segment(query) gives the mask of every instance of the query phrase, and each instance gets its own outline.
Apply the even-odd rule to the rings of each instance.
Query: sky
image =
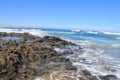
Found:
[[[120,32],[120,0],[0,0],[0,25],[19,25],[44,26],[45,28],[49,27],[50,28],[74,29],[91,30],[100,30],[109,31]]]

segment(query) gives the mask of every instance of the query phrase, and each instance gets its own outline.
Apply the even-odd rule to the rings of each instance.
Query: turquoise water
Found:
[[[112,34],[104,34],[103,32],[99,32],[95,31],[97,32],[93,31],[81,31],[77,32],[77,31],[66,30],[62,30],[48,29],[42,29],[45,31],[49,32],[49,33],[54,35],[57,36],[64,37],[76,40],[86,40],[97,43],[106,44],[112,44],[117,43],[115,44],[120,44],[120,39],[116,39],[120,37],[120,35],[115,34],[117,35],[110,33]]]
[[[70,56],[67,57],[70,58],[74,66],[78,67],[78,69],[86,68],[92,72],[93,72],[94,75],[100,75],[113,74],[117,76],[118,77],[120,77],[120,33],[107,32],[101,31],[91,31],[73,30],[56,29],[52,29],[34,28],[0,28],[0,32],[6,32],[10,33],[11,32],[22,33],[27,32],[33,35],[40,36],[42,37],[47,35],[60,37],[61,38],[75,43],[81,46],[82,48],[82,50],[77,50],[77,52],[75,48],[74,54]],[[74,47],[72,47],[70,48],[74,50]]]

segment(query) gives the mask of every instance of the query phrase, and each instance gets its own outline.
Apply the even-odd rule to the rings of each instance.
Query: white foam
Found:
[[[96,76],[101,75],[116,75],[119,79],[120,77],[120,61],[117,61],[115,58],[108,55],[104,53],[104,50],[100,47],[99,46],[99,45],[96,46],[92,43],[85,41],[85,43],[81,41],[83,43],[78,45],[84,45],[84,48],[81,50],[83,51],[75,50],[73,55],[68,56],[67,58],[70,58],[71,62],[72,60],[73,65],[77,67],[78,68],[78,72],[79,71],[86,69],[92,73],[92,75]]]
[[[87,33],[96,34],[100,33],[99,32],[93,31],[87,31]]]
[[[120,40],[120,37],[115,38],[118,40]]]
[[[45,79],[38,77],[34,79],[32,80],[45,80]]]
[[[107,34],[116,35],[120,35],[120,33],[110,32],[101,31],[102,33]]]
[[[73,32],[80,32],[82,30],[70,30]]]
[[[112,44],[112,47],[116,48],[120,48],[120,44]]]
[[[68,50],[64,48],[55,48],[54,50],[59,54],[61,54],[65,52],[66,51]]]
[[[29,33],[33,35],[43,37],[47,35],[50,35],[45,31],[43,31],[39,29],[12,29],[4,28],[0,28],[0,32],[5,32],[9,33],[13,32],[18,33]]]

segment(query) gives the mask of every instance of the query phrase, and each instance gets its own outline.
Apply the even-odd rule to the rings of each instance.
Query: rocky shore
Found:
[[[99,76],[99,79],[91,74],[88,70],[82,70],[81,73],[78,73],[76,67],[72,66],[72,64],[68,58],[64,57],[65,55],[69,55],[73,54],[72,50],[68,47],[71,46],[76,47],[76,45],[78,49],[81,49],[80,46],[79,46],[75,44],[61,39],[56,37],[48,36],[42,37],[34,36],[30,34],[26,33],[5,33],[1,32],[0,35],[0,80],[100,80],[98,79],[105,80],[120,80],[113,75]],[[83,76],[78,76],[78,74],[80,74]],[[66,48],[68,49],[63,49]],[[60,51],[61,50],[63,51]]]

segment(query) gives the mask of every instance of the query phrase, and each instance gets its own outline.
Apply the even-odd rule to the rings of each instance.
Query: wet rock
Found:
[[[103,80],[120,80],[114,75],[108,75],[104,76],[100,76],[100,79]]]
[[[90,80],[100,80],[95,76],[91,76],[87,78]]]
[[[7,33],[6,32],[2,32],[1,34],[0,32],[0,37],[3,37],[7,35]]]
[[[61,47],[67,45],[76,45],[70,42],[68,42],[57,37],[54,37],[46,36],[42,39],[46,42],[49,42],[47,43],[53,47]]]
[[[82,77],[80,77],[79,80],[89,80]]]
[[[82,70],[83,74],[83,75],[87,76],[91,76],[91,73],[87,70]]]

